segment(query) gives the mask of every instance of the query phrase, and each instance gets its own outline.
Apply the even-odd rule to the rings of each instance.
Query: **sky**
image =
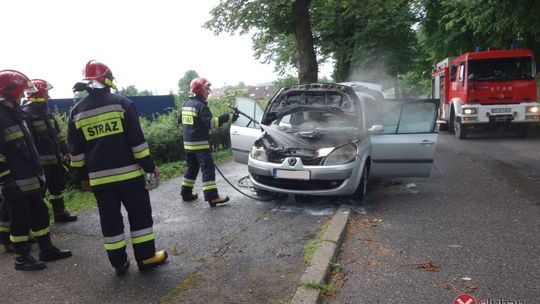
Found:
[[[119,89],[133,84],[139,91],[149,90],[156,94],[167,94],[178,91],[177,84],[187,70],[195,70],[200,76],[208,79],[214,88],[241,83],[249,85],[272,82],[279,77],[274,71],[274,65],[262,63],[253,57],[251,37],[225,34],[218,36],[201,26],[210,19],[210,10],[219,4],[219,0],[198,0],[194,1],[164,0],[145,1],[141,0],[95,0],[91,1],[73,0],[13,0],[2,2],[1,9],[3,13],[1,19],[4,40],[0,49],[0,69],[15,69],[32,78],[44,79],[53,85],[54,89],[50,91],[51,98],[72,98],[72,86],[82,78],[82,70],[88,61],[94,59],[106,64],[112,71]]]

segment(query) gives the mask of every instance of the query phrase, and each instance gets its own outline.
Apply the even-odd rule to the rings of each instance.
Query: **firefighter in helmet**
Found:
[[[49,90],[53,88],[47,81],[40,79],[31,80],[37,91],[27,96],[27,102],[22,109],[28,114],[27,124],[35,140],[35,145],[39,155],[40,161],[45,173],[45,184],[44,191],[49,190],[49,201],[52,207],[55,222],[69,222],[77,220],[77,216],[74,216],[65,210],[65,205],[63,197],[63,193],[66,183],[65,173],[67,169],[63,162],[69,160],[69,156],[65,140],[61,134],[58,123],[52,114],[48,111],[47,102],[49,98]]]
[[[98,206],[105,248],[111,265],[115,268],[117,275],[125,274],[129,266],[121,207],[122,203],[127,211],[134,254],[139,270],[144,271],[161,264],[167,259],[167,253],[162,250],[156,252],[154,239],[152,214],[149,193],[145,186],[145,176],[152,175],[159,177],[159,168],[155,166],[150,154],[149,148],[140,125],[138,115],[133,102],[125,97],[110,92],[116,88],[111,70],[104,64],[93,59],[87,63],[83,72],[83,80],[75,84],[74,91],[87,91],[88,95],[78,102],[71,110],[68,125],[68,149],[71,155],[71,167],[77,170],[84,189],[93,191]]]
[[[0,76],[0,186],[11,220],[9,224],[10,239],[15,256],[15,269],[24,270],[38,270],[46,267],[44,261],[50,261],[69,257],[73,254],[68,250],[61,250],[52,245],[49,230],[49,215],[47,206],[43,200],[41,192],[41,188],[43,181],[43,172],[35,146],[31,135],[24,120],[26,115],[21,109],[20,103],[24,93],[34,93],[36,89],[30,80],[22,73],[12,70],[2,70]],[[39,257],[41,261],[37,261],[30,253],[29,233],[36,237],[40,250]]]
[[[181,194],[183,201],[192,201],[198,199],[198,193],[193,193],[193,189],[199,170],[202,169],[202,176],[204,199],[209,202],[210,207],[215,207],[219,204],[225,203],[230,200],[228,196],[223,197],[219,196],[215,179],[215,168],[210,150],[210,129],[218,127],[226,123],[231,119],[234,121],[239,117],[235,113],[231,118],[229,112],[217,117],[213,116],[208,106],[208,98],[211,91],[210,88],[211,84],[207,79],[198,77],[192,80],[190,84],[190,89],[191,97],[183,104],[181,115],[181,120],[183,127],[183,137],[186,163],[187,167],[182,183]]]

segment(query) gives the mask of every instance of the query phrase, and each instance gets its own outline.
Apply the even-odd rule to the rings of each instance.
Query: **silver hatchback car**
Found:
[[[430,175],[437,140],[436,123],[438,100],[377,100],[370,95],[343,84],[307,84],[284,87],[273,96],[265,110],[255,101],[245,98],[237,98],[237,107],[256,121],[241,116],[231,127],[230,132],[234,161],[247,164],[251,181],[257,192],[285,193],[289,194],[334,196],[355,195],[358,200],[364,199],[368,177],[426,177]]]

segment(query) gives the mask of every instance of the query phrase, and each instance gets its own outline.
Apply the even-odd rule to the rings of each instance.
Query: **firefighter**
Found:
[[[13,251],[13,250],[9,237],[9,230],[10,218],[9,213],[7,209],[7,207],[1,194],[0,195],[0,244],[4,246],[5,252],[9,253]]]
[[[103,63],[92,60],[87,63],[83,72],[84,79],[74,86],[74,91],[87,91],[88,95],[77,103],[71,110],[68,125],[68,149],[71,155],[71,167],[77,169],[84,189],[93,192],[97,202],[105,248],[111,265],[115,268],[117,275],[125,274],[129,266],[129,260],[127,255],[121,206],[122,203],[127,211],[131,234],[131,239],[138,268],[142,271],[150,269],[165,262],[168,254],[163,250],[156,252],[154,239],[152,214],[149,193],[145,186],[145,172],[159,177],[159,168],[154,165],[149,149],[138,120],[138,115],[133,102],[125,97],[111,93],[111,89],[116,88],[111,70]]]
[[[210,89],[211,83],[204,78],[194,78],[190,84],[190,89],[191,97],[183,104],[181,115],[181,122],[183,126],[183,137],[186,163],[187,167],[182,183],[181,194],[183,201],[192,201],[198,199],[198,193],[193,193],[193,189],[199,170],[202,169],[202,175],[204,199],[209,203],[210,207],[215,207],[219,204],[225,203],[230,200],[228,196],[223,197],[219,196],[215,179],[215,168],[210,150],[210,129],[218,127],[228,122],[231,114],[227,113],[214,118],[209,108],[207,99],[211,91]],[[238,117],[235,113],[232,118],[233,122]]]
[[[76,221],[77,217],[70,214],[65,208],[63,193],[66,183],[65,173],[67,169],[63,162],[69,160],[69,156],[64,139],[60,133],[59,125],[53,115],[48,111],[47,102],[49,98],[49,90],[53,88],[47,81],[39,79],[30,80],[38,91],[27,96],[28,100],[23,109],[28,115],[27,124],[35,140],[35,145],[39,155],[40,161],[45,173],[45,185],[44,190],[49,190],[49,201],[52,207],[55,222],[69,222]]]
[[[68,250],[61,250],[52,245],[49,230],[49,214],[48,209],[41,195],[41,188],[43,181],[43,172],[33,140],[24,120],[25,115],[20,106],[21,99],[25,92],[35,92],[35,88],[30,80],[22,73],[12,70],[2,70],[0,74],[0,126],[1,130],[0,143],[0,186],[11,220],[9,224],[10,239],[15,256],[15,269],[22,270],[38,270],[46,267],[44,261],[50,261],[69,257],[73,254]],[[39,257],[41,261],[37,261],[30,253],[30,246],[28,242],[30,232],[36,238],[40,249]]]

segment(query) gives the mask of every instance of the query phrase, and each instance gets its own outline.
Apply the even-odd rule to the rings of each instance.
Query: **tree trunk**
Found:
[[[349,81],[351,76],[350,74],[350,70],[351,64],[349,56],[344,52],[342,51],[338,51],[335,57],[336,62],[335,65],[335,74],[334,72],[335,77],[334,77],[336,82],[344,82]]]
[[[298,74],[299,83],[309,83],[318,81],[318,64],[316,58],[310,21],[309,12],[309,4],[310,0],[293,0],[292,4],[292,8],[295,30],[295,35],[297,44],[298,56]]]

